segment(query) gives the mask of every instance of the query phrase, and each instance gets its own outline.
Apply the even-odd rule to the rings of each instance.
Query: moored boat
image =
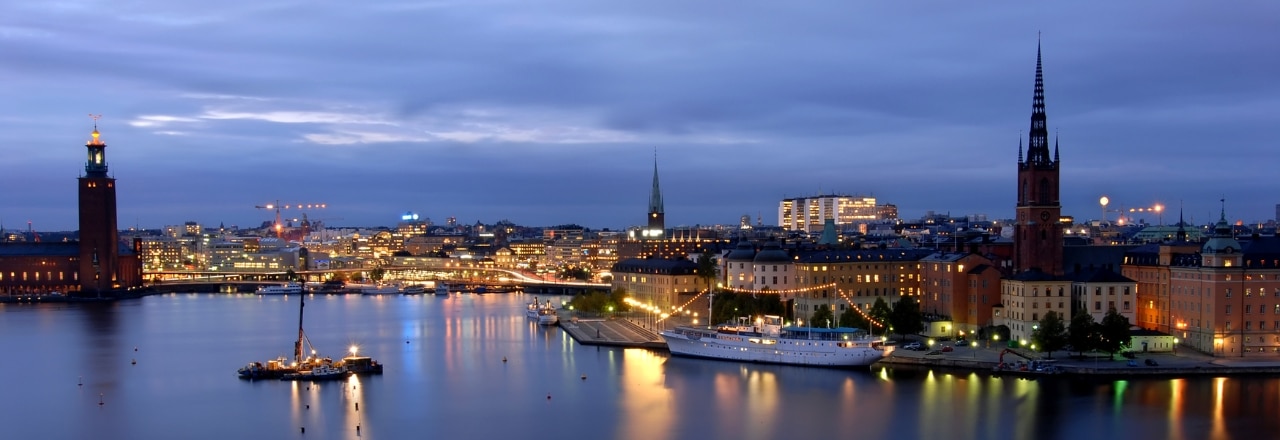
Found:
[[[442,282],[437,282],[434,289],[434,294],[438,296],[445,296],[449,295],[449,288],[447,284]]]
[[[276,295],[301,294],[303,290],[300,284],[291,282],[280,285],[263,286],[256,290],[256,293],[262,295]]]
[[[422,285],[413,284],[415,285],[408,285],[401,287],[399,293],[407,295],[412,295],[421,294],[425,293],[425,287]]]
[[[759,318],[754,322],[741,322],[723,325],[712,328],[682,326],[662,331],[661,335],[673,355],[718,359],[785,364],[840,367],[868,366],[884,357],[886,350],[881,339],[869,336],[863,330],[851,328],[828,328],[784,327],[781,317],[769,315]]]
[[[310,347],[310,356],[304,355],[304,350],[311,345],[303,329],[303,321],[306,295],[300,296],[298,336],[294,344],[294,357],[292,361],[282,357],[264,362],[253,362],[237,370],[238,378],[245,379],[330,380],[353,374],[357,375],[380,374],[384,371],[382,364],[368,357],[356,356],[358,347],[353,345],[349,351],[350,355],[335,363],[331,358],[319,356],[314,347]]]
[[[393,284],[380,284],[375,286],[362,288],[361,290],[361,294],[366,295],[387,295],[400,293],[400,286]]]

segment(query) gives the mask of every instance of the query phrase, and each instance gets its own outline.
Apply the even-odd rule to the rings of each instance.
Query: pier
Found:
[[[585,319],[574,318],[561,320],[558,325],[580,344],[586,345],[642,348],[666,351],[667,347],[660,335],[624,318],[599,318]]]

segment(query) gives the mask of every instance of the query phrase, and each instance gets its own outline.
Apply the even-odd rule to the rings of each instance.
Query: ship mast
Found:
[[[305,294],[300,294],[299,320],[298,337],[295,343],[295,348],[294,352],[295,356],[295,361],[300,367],[303,363],[303,341],[304,337],[303,328],[303,310],[305,306]]]

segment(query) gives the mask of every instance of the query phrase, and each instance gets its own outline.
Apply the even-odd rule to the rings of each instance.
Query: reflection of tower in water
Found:
[[[325,382],[292,381],[290,393],[290,415],[293,425],[299,428],[305,428],[312,433],[324,433],[331,436],[334,432],[359,434],[358,428],[363,428],[363,413],[365,409],[361,403],[365,402],[364,386],[359,376],[351,375],[346,380]],[[341,412],[341,417],[335,417],[334,411]]]

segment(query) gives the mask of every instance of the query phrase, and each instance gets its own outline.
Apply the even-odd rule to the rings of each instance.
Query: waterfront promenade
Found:
[[[1063,351],[1055,352],[1052,357],[1018,348],[1017,352],[1036,360],[1044,360],[1066,374],[1109,376],[1136,375],[1167,376],[1250,374],[1280,374],[1280,358],[1264,359],[1213,357],[1187,349],[1171,353],[1135,353],[1132,367],[1129,358],[1117,354],[1113,359],[1104,354],[1088,353],[1081,357]],[[991,372],[1001,363],[1001,352],[1005,352],[1003,360],[1012,369],[996,372],[1003,374],[1035,373],[1018,371],[1017,363],[1028,359],[1008,352],[1003,345],[958,347],[949,352],[942,352],[940,343],[932,350],[914,351],[895,348],[883,359],[872,366],[881,368],[895,366],[950,369]],[[584,345],[640,348],[668,351],[659,334],[643,325],[626,318],[568,318],[560,322],[560,327],[576,341]],[[1149,358],[1158,365],[1150,366],[1145,363]]]

